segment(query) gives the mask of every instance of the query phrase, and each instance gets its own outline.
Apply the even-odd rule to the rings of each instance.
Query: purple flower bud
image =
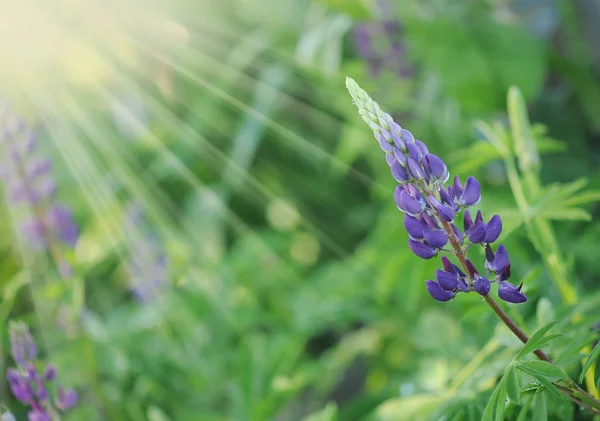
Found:
[[[474,283],[473,287],[476,292],[483,296],[487,295],[489,293],[490,289],[490,284],[489,280],[480,276],[477,276]]]
[[[416,161],[417,163],[421,162],[422,157],[423,155],[421,151],[418,146],[414,143],[408,143],[407,142],[406,147],[409,157]]]
[[[413,178],[417,180],[425,179],[425,175],[424,171],[420,165],[415,160],[410,157],[407,160],[407,166],[409,175]]]
[[[407,158],[402,151],[402,150],[394,146],[393,153],[397,161],[404,167],[406,167],[407,163]]]
[[[472,206],[476,204],[480,201],[480,184],[474,177],[470,176],[467,181],[464,187],[460,193],[456,190],[457,203],[463,206]],[[455,182],[455,189],[456,187],[456,180]]]
[[[485,224],[480,221],[478,221],[468,230],[467,235],[470,242],[476,244],[481,243],[485,240],[486,232]]]
[[[510,303],[522,303],[527,300],[526,296],[521,292],[521,284],[518,288],[506,281],[502,281],[499,285],[498,292],[498,296],[503,300]]]
[[[44,372],[43,376],[44,380],[51,381],[55,379],[57,375],[57,371],[56,367],[52,364],[48,364]]]
[[[401,136],[403,141],[408,144],[409,143],[414,143],[415,141],[414,137],[411,132],[405,129],[401,129]]]
[[[28,383],[22,379],[18,379],[20,380],[16,382],[10,382],[9,384],[14,397],[21,402],[26,404],[30,402],[33,398],[33,394],[31,389]]]
[[[471,278],[475,278],[479,274],[477,270],[473,264],[469,259],[466,259],[465,264],[466,262],[467,269]]]
[[[434,281],[430,280],[426,280],[426,287],[430,295],[437,301],[444,302],[448,301],[453,298],[455,294],[452,292],[447,291],[440,287],[440,285]]]
[[[425,209],[425,205],[421,203],[410,195],[409,193],[400,186],[397,186],[394,195],[398,208],[412,216],[416,216],[421,213]]]
[[[463,234],[455,224],[453,224],[451,225],[454,232],[459,241],[462,241],[464,236],[463,235]]]
[[[458,276],[455,274],[449,272],[451,271],[443,271],[439,269],[436,272],[436,279],[441,288],[448,291],[454,291],[458,286]]]
[[[78,400],[78,396],[75,390],[71,389],[64,390],[63,388],[59,386],[58,391],[58,395],[56,401],[56,405],[59,409],[64,410],[71,408],[76,405]]]
[[[392,140],[391,135],[386,131],[382,129],[381,128],[381,133],[377,134],[376,136],[380,144],[381,149],[385,151],[387,153],[392,152],[392,150],[393,146],[391,142]]]
[[[418,219],[413,217],[408,214],[405,214],[404,219],[404,226],[407,231],[409,235],[412,239],[417,240],[423,239],[423,229],[426,227],[424,223]]]
[[[509,264],[505,266],[499,274],[497,274],[496,279],[500,282],[505,281],[510,278],[510,270],[511,266],[510,263]]]
[[[429,197],[429,202],[438,213],[440,219],[445,222],[452,222],[454,219],[454,211],[447,206],[443,205],[432,196]]]
[[[484,242],[487,243],[492,243],[498,239],[501,233],[502,229],[502,223],[501,219],[499,215],[494,215],[490,220],[486,226],[486,234]]]
[[[425,154],[422,160],[423,165],[426,173],[430,179],[443,182],[447,181],[449,175],[448,170],[444,162],[440,158],[435,155],[431,154]]]
[[[396,160],[391,165],[391,172],[393,176],[397,182],[402,184],[408,182],[409,180],[409,176],[406,169]]]
[[[463,218],[463,226],[465,233],[469,233],[468,232],[471,228],[473,226],[473,222],[469,212],[468,210],[465,210]]]
[[[44,400],[48,398],[48,392],[44,385],[42,381],[39,381],[37,385],[36,395],[39,400]]]
[[[454,201],[451,195],[442,187],[439,192],[441,201],[445,204],[453,208],[454,208]],[[449,190],[451,189],[449,186]]]
[[[489,246],[486,249],[486,261],[485,268],[492,272],[499,273],[503,271],[510,263],[508,253],[504,245],[499,245],[495,255],[494,254]]]
[[[430,259],[437,254],[437,249],[434,247],[425,243],[409,239],[408,241],[410,250],[419,257],[423,259]]]
[[[415,144],[418,146],[421,151],[422,154],[425,155],[429,152],[427,147],[424,143],[419,140],[415,140]]]
[[[441,258],[445,272],[452,272],[454,266],[446,256],[442,256]]]
[[[424,237],[427,242],[428,243],[433,246],[440,249],[444,247],[447,244],[448,240],[447,234],[442,230],[434,230],[424,229],[423,232]]]
[[[386,161],[390,167],[396,160],[396,159],[393,153],[385,153]]]

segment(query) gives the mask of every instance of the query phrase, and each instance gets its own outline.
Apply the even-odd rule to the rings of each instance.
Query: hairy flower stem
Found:
[[[554,385],[572,401],[577,404],[584,406],[596,414],[600,414],[600,402],[570,379],[567,387],[557,384]],[[483,297],[485,301],[503,322],[519,340],[525,344],[529,341],[529,337],[510,317],[488,293]],[[450,223],[446,222],[442,222],[442,226],[448,237],[456,256],[468,277],[470,272],[466,262],[466,254]],[[551,363],[554,362],[540,348],[532,352],[541,360]]]

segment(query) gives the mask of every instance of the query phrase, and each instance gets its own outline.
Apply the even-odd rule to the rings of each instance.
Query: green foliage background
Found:
[[[64,420],[158,421],[303,420],[552,420],[593,419],[590,415],[557,397],[531,374],[533,355],[514,357],[522,346],[477,297],[468,295],[444,304],[434,302],[423,287],[440,263],[420,260],[408,250],[402,217],[392,198],[394,183],[375,140],[357,114],[343,83],[346,75],[356,79],[381,106],[447,162],[452,174],[475,175],[482,181],[484,215],[500,214],[505,222],[501,240],[510,252],[514,279],[523,281],[529,301],[506,309],[530,335],[554,320],[553,333],[563,333],[544,348],[569,375],[576,380],[598,334],[592,327],[600,322],[597,254],[600,117],[600,58],[593,16],[600,20],[600,10],[585,2],[557,1],[390,0],[384,13],[374,0],[221,0],[134,4],[130,19],[112,16],[122,39],[79,20],[67,2],[53,3],[52,14],[72,27],[110,70],[82,83],[70,72],[42,75],[38,85],[22,85],[0,72],[0,86],[30,124],[38,124],[43,150],[54,159],[60,201],[73,209],[82,234],[74,250],[64,252],[76,271],[72,280],[61,280],[50,258],[26,250],[13,228],[16,215],[5,205],[0,223],[0,367],[11,366],[5,327],[10,319],[28,321],[47,361],[57,364],[61,381],[78,389],[82,401]],[[129,252],[121,221],[124,207],[132,201],[143,205],[169,261],[169,287],[154,301],[143,305],[132,298],[123,264]],[[367,59],[359,56],[354,40],[357,24],[381,25],[394,20],[402,27],[395,40],[407,48],[399,61],[411,71],[401,76],[393,64],[374,74]],[[0,400],[21,420],[25,410],[1,383]],[[384,56],[390,43],[381,32],[372,41]],[[164,26],[146,25],[142,15],[164,17]],[[593,364],[585,386],[598,383]],[[107,2],[105,9],[117,13],[119,2]],[[75,54],[74,61],[96,61]]]

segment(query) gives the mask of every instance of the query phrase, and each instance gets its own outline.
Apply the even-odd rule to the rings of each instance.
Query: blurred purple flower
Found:
[[[131,204],[125,213],[124,222],[124,230],[128,235],[129,259],[126,266],[128,271],[131,291],[136,298],[143,303],[151,301],[162,293],[168,285],[168,267],[166,255],[158,240],[152,233],[142,207],[136,204]]]
[[[54,408],[64,410],[73,407],[77,402],[77,395],[75,391],[70,389],[65,391],[58,385],[58,393],[53,406],[47,386],[57,378],[57,371],[54,365],[48,364],[43,371],[38,371],[37,366],[41,364],[37,359],[37,347],[27,325],[21,322],[9,322],[9,336],[12,356],[17,365],[15,368],[8,368],[6,374],[9,385],[14,397],[22,403],[31,407],[28,416],[28,420],[53,420],[50,414],[55,413]]]
[[[3,146],[5,152],[1,167],[1,175],[4,183],[9,205],[15,208],[26,207],[30,216],[19,221],[20,230],[24,237],[28,246],[36,250],[51,249],[60,250],[59,245],[63,244],[69,247],[74,247],[78,237],[78,230],[70,209],[54,204],[54,198],[56,191],[56,183],[51,174],[52,162],[37,153],[37,141],[35,132],[30,128],[18,117],[6,110],[0,117],[0,142]],[[67,273],[64,267],[66,262],[55,262],[57,266],[62,265],[61,273]]]

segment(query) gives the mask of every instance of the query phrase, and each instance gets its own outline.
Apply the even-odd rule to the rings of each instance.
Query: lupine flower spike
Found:
[[[60,250],[61,246],[74,247],[78,237],[78,229],[75,223],[70,210],[55,203],[54,198],[58,186],[51,175],[52,162],[37,153],[37,141],[35,132],[26,126],[20,118],[11,114],[6,106],[4,113],[0,113],[0,141],[3,145],[4,155],[1,165],[1,175],[4,182],[8,204],[17,210],[15,213],[21,215],[31,215],[19,221],[21,231],[29,248],[49,251],[63,277],[70,277],[71,269]]]
[[[48,363],[43,370],[39,369],[40,363],[37,359],[37,347],[27,326],[23,323],[16,323],[12,322],[9,327],[9,333],[12,358],[18,366],[7,369],[7,378],[14,397],[22,403],[30,407],[28,414],[29,421],[51,421],[58,418],[58,411],[65,411],[75,406],[78,400],[78,396],[74,389],[64,389],[59,384],[54,399],[51,395],[51,384],[57,379],[57,371],[54,365]]]
[[[426,280],[426,289],[436,301],[449,301],[460,293],[475,292],[483,296],[488,296],[492,283],[498,283],[498,298],[511,303],[523,303],[527,298],[521,290],[521,286],[517,287],[507,281],[510,276],[510,261],[505,246],[500,244],[494,253],[491,245],[501,236],[502,222],[499,216],[494,214],[487,223],[479,210],[474,219],[468,209],[481,201],[480,184],[474,177],[468,177],[464,183],[456,176],[448,186],[449,171],[442,159],[430,152],[425,144],[395,122],[390,115],[382,111],[379,106],[354,80],[347,78],[346,85],[362,118],[371,128],[384,153],[392,175],[398,183],[393,196],[399,210],[405,213],[404,225],[409,235],[408,246],[414,253],[425,260],[436,257],[449,242],[452,247],[452,252],[459,262],[461,269],[446,257],[442,257],[443,268],[436,271],[436,280]],[[472,262],[466,257],[469,247],[480,244],[486,250],[485,273],[480,273]],[[456,223],[462,218],[462,232]],[[464,210],[463,218],[457,217]]]

